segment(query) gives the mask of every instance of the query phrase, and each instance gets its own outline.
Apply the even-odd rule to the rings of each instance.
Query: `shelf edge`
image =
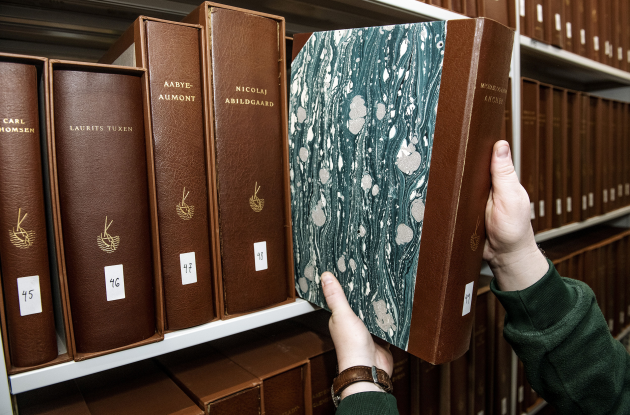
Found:
[[[363,1],[411,13],[411,14],[437,20],[467,19],[467,16],[445,9],[415,0],[363,0]]]
[[[630,214],[630,205],[605,214],[579,222],[566,225],[559,228],[553,229],[536,234],[535,237],[536,242],[541,242],[583,229],[599,224],[624,216]]]

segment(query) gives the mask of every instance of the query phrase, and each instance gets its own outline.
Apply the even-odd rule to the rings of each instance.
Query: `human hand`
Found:
[[[354,366],[374,366],[385,371],[391,378],[393,369],[393,358],[388,348],[376,343],[362,321],[358,318],[349,305],[342,287],[332,273],[326,272],[321,275],[321,281],[324,294],[328,306],[333,313],[329,321],[329,328],[336,350],[339,372]],[[371,391],[384,392],[376,385],[369,382],[358,382],[347,387],[341,394],[341,400],[349,395],[360,392]]]
[[[526,191],[519,182],[512,162],[510,148],[506,141],[501,140],[495,143],[493,150],[490,169],[492,177],[492,186],[486,208],[485,219],[487,236],[483,254],[483,258],[487,261],[497,280],[499,287],[502,291],[513,291],[522,290],[532,285],[545,275],[549,267],[545,258],[538,248],[534,238],[530,216],[530,202]]]

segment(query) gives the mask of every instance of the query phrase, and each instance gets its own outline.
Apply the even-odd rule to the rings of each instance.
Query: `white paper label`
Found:
[[[585,45],[586,41],[585,34],[585,29],[580,29],[580,41],[582,45]]]
[[[17,282],[20,310],[20,315],[23,316],[40,313],[42,312],[41,295],[38,275],[25,277],[17,278]]]
[[[255,263],[255,270],[258,271],[265,270],[268,268],[267,257],[266,241],[254,243]]]
[[[197,281],[196,264],[195,256],[195,252],[190,252],[186,253],[180,253],[180,266],[182,282],[182,285],[186,285],[198,282]]]
[[[620,313],[620,323],[623,324],[625,323],[625,315],[622,310]]]
[[[618,184],[617,191],[617,195],[618,193],[619,197],[622,197],[623,195],[623,186],[622,184]]]
[[[628,50],[627,53],[627,62],[630,63],[630,50]]]
[[[566,25],[566,37],[569,39],[573,38],[572,37],[572,27],[571,22],[567,22]]]
[[[463,316],[467,315],[471,310],[472,301],[473,295],[473,291],[474,281],[469,283],[465,286],[465,291],[464,298],[462,316]]]
[[[540,4],[538,4],[537,7],[537,18],[538,22],[543,22],[543,6]]]
[[[626,183],[625,186],[625,195],[628,196],[630,195],[630,183]]]
[[[603,192],[603,202],[606,203],[608,202],[608,189],[604,189]]]
[[[503,398],[501,401],[501,415],[507,415],[507,398]]]
[[[562,206],[561,199],[559,198],[557,198],[556,203],[556,215],[561,215],[562,213]]]
[[[545,215],[545,207],[544,200],[540,200],[542,201],[539,201],[539,217],[544,217]]]
[[[107,301],[112,301],[126,298],[125,297],[123,268],[123,265],[121,264],[104,267],[105,275],[106,292],[107,296]]]
[[[611,46],[608,40],[606,40],[605,43],[605,54],[608,56],[612,55],[611,54]]]
[[[533,220],[536,218],[535,213],[535,206],[534,202],[531,202],[530,205],[531,210],[530,215],[530,219]]]
[[[572,199],[569,195],[569,197],[567,197],[567,212],[572,212]]]
[[[485,415],[485,414],[484,410],[482,410],[478,412],[477,415]]]
[[[582,197],[582,210],[587,210],[587,197],[588,196],[584,195]]]
[[[523,402],[524,398],[524,390],[523,386],[519,386],[518,391],[518,401],[519,403]]]
[[[610,197],[611,201],[615,201],[616,191],[616,189],[615,188],[611,188],[610,191]]]
[[[594,36],[593,38],[594,44],[594,49],[595,51],[599,51],[599,40],[598,36]]]
[[[525,0],[520,0],[519,3],[519,7],[520,15],[521,17],[525,17]]]
[[[614,328],[614,319],[609,319],[608,324],[609,328],[609,332],[610,331],[612,332]]]
[[[594,205],[594,194],[591,192],[589,192],[588,197],[588,203],[589,207],[593,207]]]
[[[561,31],[561,19],[560,14],[556,13],[555,16],[555,30],[559,32]]]
[[[621,61],[623,60],[623,49],[622,47],[618,47],[618,60]]]

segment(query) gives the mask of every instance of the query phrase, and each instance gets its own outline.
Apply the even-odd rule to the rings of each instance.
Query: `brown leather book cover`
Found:
[[[100,62],[147,68],[154,151],[158,217],[166,325],[167,330],[182,329],[212,321],[216,318],[211,261],[208,186],[206,155],[207,132],[204,127],[205,62],[204,37],[200,26],[177,23],[140,16],[102,58]]]
[[[553,226],[553,207],[554,203],[553,196],[553,92],[553,87],[550,85],[539,83],[539,108],[538,117],[539,121],[538,172],[538,231],[550,230]]]
[[[280,342],[262,335],[254,331],[249,331],[213,341],[209,344],[218,350],[244,369],[256,376],[262,381],[262,391],[263,413],[275,413],[282,414],[288,411],[292,414],[311,414],[312,400],[309,380],[310,376],[310,367],[307,359],[291,350],[287,350]]]
[[[0,112],[2,119],[0,126],[2,137],[0,143],[0,224],[5,231],[0,239],[0,257],[5,318],[7,330],[10,355],[7,367],[28,367],[50,362],[58,356],[51,285],[43,175],[40,129],[46,130],[46,125],[40,126],[40,98],[38,67],[33,64],[0,60]],[[43,70],[44,62],[39,69]]]
[[[474,18],[479,17],[477,6],[477,0],[464,0],[464,5],[465,9],[464,14],[469,17]]]
[[[450,0],[449,3],[450,3],[448,7],[451,11],[458,13],[463,14],[464,9],[463,8],[463,0]]]
[[[630,322],[630,281],[629,283],[630,277],[630,259],[628,259],[630,256],[630,237],[624,237],[626,253],[625,252],[626,258],[625,276],[626,282],[625,303],[626,321]]]
[[[539,85],[537,81],[531,79],[523,78],[521,80],[521,171],[520,180],[528,194],[530,201],[530,216],[534,232],[537,232],[539,228],[539,194],[538,190],[539,160],[538,154],[539,140],[539,118],[538,116],[540,103],[539,96]]]
[[[560,0],[563,2],[562,13],[563,11],[562,24],[562,29],[564,32],[564,44],[563,48],[568,51],[573,52],[575,39],[573,33],[574,26],[573,21],[573,7],[572,2],[576,0]]]
[[[593,96],[589,96],[589,151],[590,155],[589,166],[589,174],[591,177],[591,189],[588,196],[589,217],[600,215],[602,214],[603,196],[602,189],[602,169],[601,164],[602,140],[597,138],[602,137],[601,130],[602,107],[601,103],[601,99]]]
[[[583,0],[585,5],[584,10],[585,14],[584,19],[584,24],[586,40],[586,57],[587,57],[596,61],[601,61],[600,55],[604,57],[602,40],[600,37],[600,31],[599,20],[600,20],[598,4],[601,0]]]
[[[510,12],[515,8],[509,6],[510,0],[477,0],[477,9],[479,17],[484,17],[492,19],[510,28],[512,19],[510,16]]]
[[[565,30],[566,32],[564,16],[564,0],[546,0],[545,4],[548,9],[548,14],[544,17],[547,17],[546,24],[546,31],[548,43],[561,48],[565,48]]]
[[[573,40],[573,52],[582,56],[587,56],[587,41],[585,25],[585,17],[588,15],[585,12],[585,4],[586,0],[571,0],[571,5],[572,7],[571,12]]]
[[[79,390],[74,380],[70,380],[15,395],[19,415],[89,415],[91,414],[80,391]]]
[[[579,220],[585,220],[591,216],[592,212],[592,199],[591,195],[593,194],[594,179],[591,172],[592,166],[591,139],[590,141],[591,127],[590,98],[587,94],[579,93],[580,109],[580,125],[579,129],[580,141],[580,190],[581,188],[580,209],[581,215]]]
[[[580,140],[581,136],[580,131],[581,124],[580,105],[580,93],[568,90],[567,95],[566,127],[567,131],[567,158],[566,181],[567,194],[565,206],[567,215],[566,219],[566,223],[571,223],[580,221],[581,215],[581,145]]]
[[[512,111],[512,99],[511,82],[511,78],[508,83],[506,101],[504,115],[504,122],[501,135],[502,139],[506,140],[512,149],[513,140]]]
[[[596,120],[596,138],[597,136],[595,159],[595,173],[596,187],[599,180],[599,196],[595,193],[596,205],[598,196],[601,201],[601,207],[598,211],[600,215],[610,211],[610,192],[611,178],[610,153],[609,149],[610,145],[610,101],[604,98],[600,98],[597,103]]]
[[[630,67],[630,27],[627,23],[630,18],[630,3],[626,1],[620,1],[620,14],[621,38],[620,42],[623,49],[623,53],[622,60],[620,68],[623,70],[628,71]]]
[[[625,138],[621,140],[622,146],[622,156],[623,160],[622,167],[622,176],[623,192],[624,196],[623,201],[623,206],[630,205],[630,142]],[[630,133],[630,104],[626,103],[622,103],[621,115],[622,127],[621,133],[623,137],[627,137]]]
[[[625,50],[623,46],[622,36],[623,36],[622,30],[623,32],[622,26],[628,22],[623,20],[623,13],[621,8],[621,4],[625,0],[611,0],[611,26],[612,58],[611,58],[613,67],[621,69],[625,60]]]
[[[261,380],[241,367],[209,345],[208,343],[199,345],[157,357],[156,360],[163,369],[173,380],[199,407],[204,409],[206,415],[213,415],[217,412],[222,415],[234,414],[232,415],[261,415]]]
[[[73,336],[77,353],[86,354],[109,351],[143,341],[156,341],[162,339],[161,326],[156,309],[161,293],[159,262],[154,253],[156,234],[155,229],[153,173],[147,160],[151,161],[150,126],[145,124],[144,70],[57,61],[51,61],[52,118],[55,162],[61,218],[61,232],[65,262],[64,266]]]
[[[393,394],[396,399],[399,415],[407,414],[411,415],[412,412],[411,407],[412,406],[411,401],[412,397],[411,392],[411,362],[414,357],[403,350],[394,346],[390,346],[390,351],[392,354],[394,362],[394,367],[391,379],[393,387]],[[313,360],[311,360],[311,371],[313,377]],[[333,410],[329,412],[322,412],[322,415],[334,412]],[[314,403],[314,415],[315,413],[315,401]]]
[[[553,97],[553,116],[552,121],[553,159],[552,202],[552,227],[556,228],[564,225],[567,221],[566,199],[568,194],[567,180],[568,170],[568,160],[569,156],[568,152],[567,115],[567,90],[555,86],[552,91]]]
[[[533,13],[526,15],[526,25],[530,27],[530,31],[529,33],[530,37],[536,40],[547,43],[546,23],[545,18],[548,14],[545,9],[545,2],[550,0],[530,0],[532,4],[531,8]]]
[[[489,326],[488,299],[491,294],[487,291],[478,295],[475,311],[475,316],[473,346],[472,350],[474,362],[472,388],[474,396],[473,399],[473,414],[488,413],[488,399],[489,397],[487,385],[489,378],[487,370],[490,357],[489,338]]]
[[[619,195],[620,176],[619,166],[621,162],[621,152],[619,146],[619,131],[621,126],[619,114],[620,104],[618,101],[611,100],[608,107],[609,115],[609,146],[608,150],[609,170],[609,187],[610,203],[609,210],[614,210],[621,207]]]
[[[608,65],[612,65],[612,60],[613,56],[612,49],[612,30],[611,23],[612,25],[611,6],[612,0],[606,0],[604,1],[598,1],[599,12],[598,19],[600,42],[600,62],[604,63]]]
[[[467,415],[469,412],[469,377],[471,362],[471,352],[470,350],[459,358],[450,363],[450,415]]]
[[[494,331],[495,329],[495,346],[494,385],[493,414],[498,415],[507,415],[511,407],[511,385],[512,353],[512,349],[503,336],[504,319],[506,314],[505,310],[499,301],[495,301],[496,309]]]
[[[232,317],[294,300],[294,292],[289,185],[286,84],[285,75],[285,27],[284,18],[213,3],[205,2],[183,20],[189,23],[198,23],[203,26],[209,40],[206,46],[209,85],[208,114],[211,131],[211,160],[216,176],[216,185],[211,183],[211,190],[216,191],[215,228],[212,244],[214,249],[222,318]]]
[[[148,414],[155,415],[203,415],[204,411],[197,406],[151,359],[146,360],[76,379],[79,388],[92,415],[132,415]]]
[[[419,396],[419,415],[440,415],[440,366],[433,365],[425,361],[421,361],[419,367],[419,380],[418,384]]]

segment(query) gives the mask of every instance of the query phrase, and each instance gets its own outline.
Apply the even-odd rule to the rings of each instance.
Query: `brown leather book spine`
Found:
[[[630,104],[626,103],[622,103],[621,115],[622,123],[622,155],[623,159],[622,166],[622,181],[624,198],[623,199],[623,205],[626,206],[630,204],[630,143],[627,138],[630,133]]]
[[[602,201],[600,214],[604,214],[610,211],[612,203],[610,190],[611,186],[611,177],[612,167],[610,164],[611,159],[610,150],[611,127],[610,118],[610,100],[602,98],[599,101],[599,108],[597,122],[598,135],[596,136],[598,141],[599,151],[597,154],[596,165],[600,171],[601,192],[599,196]]]
[[[625,310],[626,306],[626,287],[627,283],[626,276],[626,267],[628,259],[626,255],[627,250],[625,238],[622,238],[614,243],[611,260],[616,262],[615,266],[616,272],[615,278],[614,299],[615,305],[614,310],[616,330],[618,335],[626,326]]]
[[[630,322],[630,237],[624,237],[625,244],[625,251],[626,259],[624,273],[624,277],[626,281],[625,304],[626,321]]]
[[[124,346],[150,338],[156,333],[156,321],[152,251],[151,218],[143,105],[144,101],[142,78],[143,71],[127,69],[116,70],[96,65],[83,65],[52,61],[51,66],[54,137],[66,275],[74,338],[77,353],[100,352]]]
[[[7,367],[27,367],[45,363],[57,358],[57,343],[55,331],[49,262],[40,140],[40,127],[38,79],[37,66],[29,64],[0,61],[0,195],[0,221],[3,231],[0,240],[0,258],[3,294],[8,337],[10,356]]]
[[[393,387],[393,394],[396,399],[399,414],[411,414],[411,356],[405,351],[394,346],[390,346],[390,350],[394,361],[394,367],[391,379]],[[333,413],[334,409],[327,412],[318,412],[323,415]],[[330,381],[326,388],[329,396],[330,394]],[[311,370],[313,374],[313,359],[311,359]],[[314,407],[313,415],[315,415],[315,405]]]
[[[539,159],[538,155],[539,137],[539,120],[538,116],[539,108],[539,87],[538,82],[530,79],[522,78],[521,83],[521,175],[520,180],[528,194],[530,202],[530,216],[534,232],[538,231],[539,227],[538,221],[538,200],[539,196],[538,189]]]
[[[20,415],[91,415],[86,403],[74,380],[70,380],[64,382],[58,383],[45,387],[36,389],[15,395],[15,400]]]
[[[611,4],[612,0],[606,0],[604,1],[598,1],[599,12],[598,19],[600,42],[600,62],[604,63],[608,65],[612,65],[612,58],[611,27],[612,20],[611,15]]]
[[[622,10],[621,7],[622,0],[611,0],[611,19],[612,61],[614,67],[622,69],[623,63],[625,60],[625,50],[623,46],[622,36],[622,26],[628,22],[623,20]]]
[[[552,211],[552,225],[555,229],[565,224],[567,220],[566,198],[568,193],[567,183],[568,167],[567,103],[567,93],[565,89],[553,87],[553,118],[552,122],[553,136],[553,163],[552,198],[553,202]]]
[[[573,9],[572,2],[575,0],[562,0],[563,2],[562,13],[563,11],[562,22],[562,29],[564,32],[564,44],[563,48],[568,51],[573,52],[574,50],[573,22]]]
[[[507,90],[507,94],[504,115],[504,120],[503,129],[505,132],[505,134],[502,133],[502,137],[508,142],[512,149],[513,139],[512,116],[512,99],[511,80],[509,80]]]
[[[596,61],[601,61],[600,54],[603,56],[602,48],[599,30],[599,19],[598,0],[584,0],[585,8],[584,7],[585,14],[584,18],[586,42],[586,57],[587,57]]]
[[[567,212],[567,223],[578,222],[581,216],[581,163],[580,128],[581,121],[580,112],[580,94],[574,91],[567,91],[567,117],[566,121],[567,135],[567,175],[566,180],[567,194],[565,207]]]
[[[573,46],[573,52],[582,56],[587,56],[587,40],[585,24],[585,17],[588,15],[585,12],[585,4],[586,0],[572,0],[572,20]]]
[[[201,46],[202,28],[145,19],[140,19],[141,41],[144,46],[142,60],[148,70],[154,150],[160,244],[166,313],[166,328],[172,330],[190,327],[208,322],[215,319],[209,236],[209,219],[205,147]]]
[[[436,366],[422,360],[420,364],[419,384],[420,398],[419,411],[419,415],[440,415],[440,366]]]
[[[307,366],[299,366],[264,380],[262,385],[263,395],[263,413],[272,414],[276,414],[293,413],[302,415],[306,413],[304,395],[305,382],[307,378],[306,373]]]
[[[310,359],[312,403],[313,415],[325,415],[334,413],[335,409],[330,392],[330,386],[337,374],[337,360],[335,351],[333,350]],[[396,397],[399,408],[409,408],[409,358],[397,358],[392,345],[391,350],[394,357],[394,372],[392,378],[394,385],[394,393]]]
[[[450,0],[450,4],[448,8],[452,11],[458,13],[463,14],[463,7],[462,0]]]
[[[517,369],[516,380],[517,384],[516,393],[516,414],[520,415],[527,412],[527,402],[525,398],[525,387],[524,383],[525,377],[523,362],[518,358],[517,365]]]
[[[597,265],[597,252],[592,249],[584,251],[583,255],[584,259],[583,263],[584,267],[584,281],[595,293],[596,287]]]
[[[430,172],[423,229],[423,240],[433,241],[431,244],[421,244],[418,265],[424,277],[416,287],[408,347],[407,351],[434,363],[450,361],[464,354],[469,347],[473,316],[469,311],[474,307],[475,295],[464,298],[466,290],[472,293],[478,279],[484,239],[484,212],[490,185],[486,164],[490,162],[494,140],[500,133],[507,93],[508,76],[514,32],[489,19],[467,19],[448,22],[445,52],[440,91],[440,105],[437,111],[435,135],[431,161],[433,166],[459,166],[455,169],[434,169]],[[472,79],[460,76],[463,67],[475,74]],[[453,238],[443,238],[445,232]]]
[[[469,412],[469,394],[469,379],[471,354],[470,350],[461,357],[450,363],[450,404],[451,408],[450,413],[452,415],[467,415]]]
[[[260,386],[259,386],[235,393],[227,397],[212,402],[206,406],[205,414],[210,415],[218,414],[225,415],[258,414],[262,413],[261,410],[261,395]]]
[[[549,33],[548,36],[549,43],[560,48],[565,48],[565,30],[564,23],[565,25],[564,14],[564,0],[547,0],[548,12],[547,16],[548,18],[546,24],[546,31]]]
[[[216,180],[218,228],[214,233],[215,254],[218,267],[217,279],[222,292],[221,318],[231,317],[294,300],[291,227],[288,186],[289,181],[288,170],[287,109],[285,75],[284,18],[206,2],[184,20],[204,25],[208,38],[207,50],[210,96],[208,105],[212,131],[211,142]]]
[[[539,86],[539,110],[538,114],[539,124],[539,138],[538,155],[539,159],[538,168],[538,231],[544,231],[552,228],[553,182],[553,101],[552,86],[540,83]]]
[[[589,210],[589,217],[600,215],[602,212],[602,184],[601,153],[602,149],[600,136],[602,137],[600,129],[601,117],[601,108],[600,99],[593,96],[589,96],[589,151],[590,155],[589,160],[589,173],[592,185],[590,187],[588,204]]]
[[[477,2],[476,0],[465,0],[464,3],[465,10],[464,14],[469,17],[474,18],[479,17],[478,13]]]
[[[617,194],[617,208],[625,207],[624,188],[624,146],[627,139],[624,133],[624,103],[620,102],[615,102],[616,106],[616,111],[615,113],[617,118],[616,123],[615,148],[615,162]]]
[[[622,63],[620,67],[623,70],[628,71],[630,68],[630,25],[626,24],[630,18],[630,4],[626,1],[620,1],[621,35],[621,44],[623,51]]]
[[[503,331],[505,315],[505,310],[498,300],[496,301],[495,328],[495,356],[494,387],[493,414],[498,415],[506,415],[510,412],[511,404],[511,387],[512,349],[503,336]]]
[[[473,414],[488,413],[487,400],[488,396],[487,391],[487,362],[489,357],[488,338],[488,321],[489,317],[488,308],[488,298],[491,294],[486,292],[478,296],[475,311],[474,336],[474,340],[472,352],[474,356],[473,380],[472,387],[474,395]]]
[[[545,27],[546,22],[545,21],[545,11],[544,2],[549,0],[531,0],[533,13],[526,16],[526,20],[528,20],[528,25],[531,29],[529,35],[534,39],[543,42],[547,42]]]
[[[610,101],[608,111],[609,109],[609,150],[608,148],[610,166],[609,167],[610,176],[609,181],[610,210],[614,210],[620,207],[618,189],[620,181],[619,180],[619,171],[618,166],[621,160],[618,142],[619,129],[620,125],[619,120],[619,103],[616,101]]]
[[[508,5],[509,0],[477,0],[477,9],[480,17],[485,17],[490,18],[506,26],[511,27],[510,11],[510,7]]]

